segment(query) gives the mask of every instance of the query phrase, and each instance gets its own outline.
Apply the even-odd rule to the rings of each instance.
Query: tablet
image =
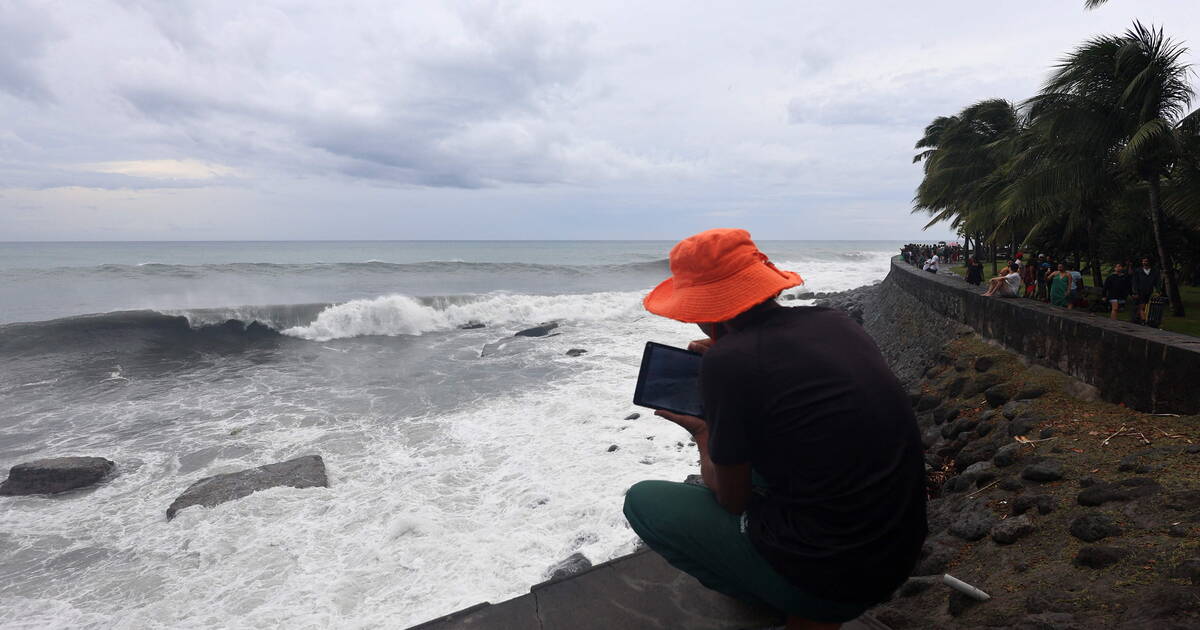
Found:
[[[704,416],[699,381],[702,354],[653,342],[646,342],[633,400],[635,405],[700,417]]]

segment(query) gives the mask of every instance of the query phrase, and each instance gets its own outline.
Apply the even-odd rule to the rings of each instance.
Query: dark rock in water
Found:
[[[615,444],[608,446],[607,452],[614,452],[618,450],[619,446]]]
[[[1118,562],[1123,558],[1129,555],[1129,551],[1121,548],[1099,545],[1089,545],[1081,548],[1072,562],[1077,566],[1099,569],[1110,566]]]
[[[987,536],[998,520],[993,513],[983,507],[964,513],[950,526],[948,531],[953,535],[967,541],[975,541]]]
[[[999,407],[1008,402],[1010,396],[1007,387],[1003,385],[995,385],[984,391],[985,398],[988,404],[993,407]]]
[[[1061,460],[1046,457],[1028,466],[1022,472],[1022,478],[1027,480],[1041,482],[1047,482],[1056,481],[1063,478],[1063,466]]]
[[[566,355],[572,357],[576,357],[589,352],[585,349],[572,348],[574,349],[569,349],[566,353]]]
[[[577,552],[546,570],[546,577],[551,580],[555,580],[565,578],[586,571],[592,567],[592,563],[581,553]]]
[[[1077,501],[1082,506],[1099,506],[1112,501],[1127,501],[1132,499],[1151,495],[1158,492],[1163,488],[1155,480],[1143,477],[1135,477],[1122,480],[1117,483],[1100,483],[1087,487],[1078,494]]]
[[[1030,494],[1019,496],[1013,499],[1010,505],[1011,514],[1015,516],[1023,514],[1028,511],[1036,508],[1038,513],[1044,515],[1053,512],[1058,506],[1058,501],[1053,496],[1045,494]]]
[[[1014,543],[1018,540],[1032,533],[1035,529],[1032,520],[1028,514],[1012,517],[1004,520],[994,526],[991,532],[991,537],[996,543],[1005,545]]]
[[[629,420],[635,420],[639,418],[640,418],[640,413],[636,412],[634,412],[625,417],[624,419],[628,421]]]
[[[513,336],[520,337],[538,337],[547,336],[553,330],[558,327],[558,322],[547,322],[531,328],[525,329],[515,333]]]
[[[1095,542],[1107,537],[1119,535],[1123,532],[1113,519],[1105,514],[1091,513],[1076,518],[1071,522],[1069,530],[1073,536],[1085,542]]]
[[[257,491],[278,486],[288,486],[296,488],[329,487],[323,459],[318,455],[310,455],[286,461],[270,464],[256,468],[204,478],[192,484],[171,504],[166,513],[168,520],[172,519],[179,510],[196,505],[212,507],[225,502],[245,497]]]
[[[469,330],[476,329],[485,328],[485,324],[474,320],[473,320],[459,326],[458,328],[464,330]]]
[[[689,474],[685,479],[683,483],[702,487],[707,487],[703,480],[702,475],[698,474]]]
[[[99,482],[109,475],[115,468],[114,462],[100,457],[62,457],[37,460],[18,464],[12,467],[6,481],[0,485],[0,496],[9,496],[58,493],[89,486]]]
[[[980,357],[975,360],[974,366],[975,370],[980,373],[987,372],[994,364],[994,360],[989,357]]]

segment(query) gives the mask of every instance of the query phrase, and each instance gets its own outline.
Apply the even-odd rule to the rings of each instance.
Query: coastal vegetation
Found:
[[[1099,287],[1105,264],[1149,256],[1163,269],[1165,290],[1175,317],[1187,315],[1180,284],[1200,285],[1200,111],[1189,111],[1194,95],[1190,66],[1182,60],[1188,49],[1164,35],[1163,29],[1136,23],[1121,35],[1101,35],[1083,42],[1055,66],[1039,93],[1019,103],[993,97],[968,106],[956,114],[936,117],[925,129],[912,161],[923,164],[924,176],[915,194],[913,211],[931,214],[929,225],[948,220],[980,257],[990,252],[995,272],[997,252],[1054,252],[1059,260],[1071,258]]]

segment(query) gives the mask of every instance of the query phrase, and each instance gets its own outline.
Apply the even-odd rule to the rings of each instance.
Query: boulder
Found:
[[[607,449],[607,452],[611,453],[616,451],[619,450],[619,446],[615,444],[611,444]]]
[[[1008,419],[1011,420],[1015,418],[1028,408],[1029,402],[1018,400],[1006,402],[1001,409],[1001,413]]]
[[[1171,572],[1172,577],[1189,580],[1194,585],[1200,585],[1200,557],[1195,557],[1183,561],[1174,567]]]
[[[519,337],[541,337],[549,335],[551,331],[558,327],[558,322],[547,322],[534,327],[528,328],[517,332],[512,336]]]
[[[950,534],[967,541],[976,541],[988,535],[998,520],[992,512],[983,508],[978,508],[962,514],[949,528]]]
[[[994,361],[991,357],[978,357],[973,365],[976,371],[981,373],[986,372],[994,365]]]
[[[1001,447],[995,452],[992,462],[999,467],[1006,467],[1014,464],[1021,454],[1021,443],[1012,442]]]
[[[1022,472],[1022,478],[1027,480],[1039,482],[1050,482],[1059,480],[1063,478],[1063,466],[1061,460],[1047,457],[1043,458],[1028,466]]]
[[[1047,392],[1046,388],[1040,385],[1026,385],[1018,390],[1016,398],[1020,400],[1030,400],[1038,398],[1042,396]]]
[[[957,453],[956,462],[959,466],[968,467],[978,462],[986,461],[993,458],[997,451],[996,443],[992,441],[977,440],[967,444]]]
[[[10,470],[8,478],[0,487],[0,496],[9,496],[58,493],[93,485],[101,481],[115,470],[115,463],[102,457],[60,457],[36,460],[15,465]]]
[[[190,486],[166,509],[167,520],[173,519],[179,510],[196,505],[212,507],[228,501],[242,498],[260,490],[280,486],[288,486],[296,488],[329,487],[324,463],[320,455],[310,455],[246,470],[203,478]]]
[[[1058,500],[1051,495],[1043,494],[1028,494],[1016,497],[1011,501],[1010,506],[1011,514],[1015,516],[1023,514],[1035,508],[1038,513],[1044,515],[1053,512],[1058,506]]]
[[[625,417],[624,419],[628,421],[631,420],[635,420],[639,418],[640,418],[640,413],[636,412],[633,412]]]
[[[996,478],[997,472],[994,465],[990,462],[985,460],[976,462],[968,466],[960,475],[970,479],[977,485],[982,485],[990,482]]]
[[[917,576],[908,578],[906,582],[901,585],[897,592],[898,597],[909,597],[917,595],[926,591],[941,581],[940,575],[927,575],[925,576]]]
[[[484,328],[485,324],[482,323],[475,320],[472,320],[468,322],[459,326],[458,328],[464,330],[468,330]]]
[[[566,353],[567,356],[572,357],[577,357],[584,354],[588,352],[586,349],[572,348],[574,349],[569,349]]]
[[[940,580],[940,576],[947,568],[958,552],[958,547],[952,544],[947,540],[939,538],[929,538],[924,542],[919,562],[913,572],[913,576],[926,576],[933,575]]]
[[[1164,499],[1164,507],[1174,510],[1181,511],[1187,511],[1200,509],[1200,490],[1187,490],[1169,493]]]
[[[1072,562],[1077,566],[1098,569],[1104,568],[1112,565],[1129,555],[1129,551],[1121,548],[1099,545],[1082,546]]]
[[[983,392],[986,402],[992,407],[1000,407],[1010,400],[1010,395],[1006,386],[1002,384],[990,387]]]
[[[1113,519],[1106,514],[1090,513],[1076,518],[1071,522],[1069,530],[1073,536],[1085,542],[1095,542],[1107,537],[1119,535],[1123,532]]]
[[[941,399],[935,395],[931,394],[922,394],[915,407],[916,411],[921,412],[930,410],[941,404]]]
[[[1175,447],[1158,447],[1135,452],[1125,457],[1119,462],[1118,470],[1122,472],[1132,472],[1143,474],[1158,472],[1166,467],[1165,458],[1180,451]]]
[[[1027,513],[1023,515],[1009,518],[1001,521],[992,528],[991,535],[992,539],[998,544],[1011,544],[1033,532],[1035,528],[1031,519]]]
[[[1159,492],[1162,488],[1155,480],[1143,477],[1132,477],[1116,483],[1100,482],[1085,488],[1077,496],[1077,502],[1084,506],[1099,506],[1112,501],[1127,501],[1132,499],[1151,495]]]
[[[963,395],[967,397],[973,397],[982,394],[988,389],[998,385],[1004,381],[999,375],[993,372],[989,372],[977,375],[964,389]]]
[[[564,578],[586,571],[592,567],[591,561],[581,553],[577,552],[547,569],[544,575],[550,580],[556,580]]]
[[[1011,437],[1022,436],[1029,434],[1037,424],[1041,422],[1041,419],[1030,415],[1022,415],[1012,420],[1008,426],[1008,432]]]
[[[1018,479],[1010,477],[1006,477],[998,483],[998,487],[1007,491],[1018,491],[1024,489],[1024,484]]]

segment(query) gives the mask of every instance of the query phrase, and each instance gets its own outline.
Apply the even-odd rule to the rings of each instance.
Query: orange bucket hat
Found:
[[[661,283],[643,299],[644,307],[652,313],[680,321],[694,323],[727,321],[785,289],[803,284],[803,279],[797,273],[778,270],[756,246],[747,231],[740,229],[712,229],[684,239],[671,250],[669,259],[672,276]]]

